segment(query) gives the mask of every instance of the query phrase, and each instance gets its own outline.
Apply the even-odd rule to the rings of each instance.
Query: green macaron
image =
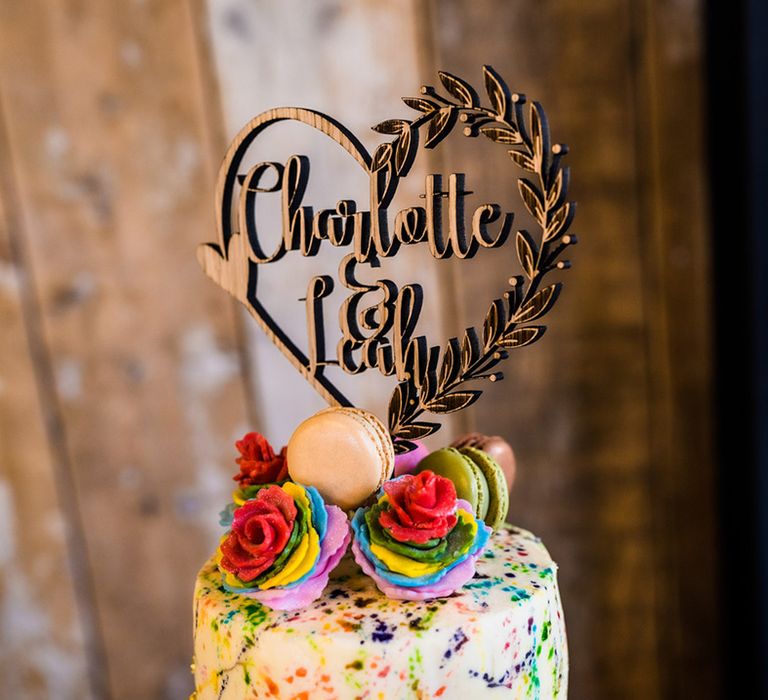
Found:
[[[467,501],[473,509],[476,517],[485,520],[487,515],[489,503],[489,494],[488,483],[480,468],[473,459],[454,448],[449,447],[436,450],[421,460],[415,469],[415,473],[429,470],[436,474],[450,479],[454,484],[458,498]]]
[[[502,468],[488,453],[473,447],[463,447],[458,451],[464,456],[472,460],[483,476],[486,483],[489,496],[487,513],[483,518],[488,526],[495,530],[499,529],[503,524],[507,516],[509,505],[509,495],[507,483]]]

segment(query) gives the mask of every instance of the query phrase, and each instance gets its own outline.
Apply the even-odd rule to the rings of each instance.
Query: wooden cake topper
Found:
[[[568,169],[560,164],[568,149],[562,144],[551,144],[548,125],[541,106],[510,90],[490,66],[483,66],[488,105],[483,107],[475,90],[464,80],[445,72],[438,73],[448,97],[425,85],[420,96],[402,100],[420,114],[413,120],[389,119],[372,128],[392,138],[370,154],[352,133],[329,116],[304,108],[273,108],[250,121],[233,140],[222,165],[216,191],[218,243],[199,246],[198,259],[207,275],[241,302],[290,362],[331,405],[352,405],[324,373],[330,364],[354,375],[373,368],[398,380],[389,404],[389,428],[399,454],[414,447],[410,441],[434,433],[441,425],[422,420],[423,413],[446,414],[471,406],[483,392],[469,381],[503,379],[496,366],[509,355],[507,350],[535,343],[546,331],[540,320],[551,308],[560,292],[560,283],[543,284],[548,272],[570,266],[560,255],[577,240],[567,233],[576,205],[567,201]],[[516,166],[532,175],[519,177],[517,184],[522,203],[537,225],[537,235],[518,229],[513,238],[522,274],[512,275],[502,295],[491,302],[481,328],[467,328],[461,338],[450,338],[442,351],[416,332],[423,301],[422,287],[416,283],[399,287],[387,278],[369,284],[358,279],[358,266],[379,267],[381,258],[393,257],[403,245],[427,244],[434,259],[472,258],[480,248],[500,248],[512,233],[513,215],[492,202],[474,208],[469,225],[464,221],[465,175],[451,172],[446,184],[440,174],[426,175],[423,206],[403,208],[390,220],[387,212],[400,180],[408,175],[422,138],[424,148],[435,148],[459,123],[465,136],[481,135],[503,146]],[[367,209],[359,209],[355,200],[343,199],[333,208],[316,212],[303,202],[311,167],[306,156],[292,155],[285,164],[261,161],[242,174],[243,160],[253,140],[272,125],[289,119],[314,127],[344,148],[370,176],[370,201]],[[338,279],[350,291],[339,312],[340,335],[334,358],[328,359],[323,328],[323,301],[334,289],[334,279],[327,275],[314,276],[308,282],[305,301],[308,346],[306,353],[283,331],[258,297],[258,266],[275,262],[294,250],[304,256],[315,256],[322,243],[352,249],[340,262]],[[283,234],[273,250],[264,250],[256,224],[257,197],[266,193],[280,193]]]

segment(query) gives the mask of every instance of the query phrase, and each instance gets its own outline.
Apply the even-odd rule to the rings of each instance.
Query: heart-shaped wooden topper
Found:
[[[420,114],[415,120],[391,119],[376,125],[373,130],[394,137],[376,148],[372,156],[347,128],[324,114],[300,107],[268,110],[248,123],[232,142],[221,168],[216,192],[218,243],[199,246],[198,258],[207,275],[243,303],[270,338],[317,391],[332,405],[351,405],[324,373],[329,364],[355,375],[373,367],[398,379],[389,404],[389,429],[399,453],[410,450],[413,440],[435,432],[440,424],[420,420],[424,413],[447,414],[475,403],[482,391],[466,383],[484,379],[497,382],[503,375],[494,369],[510,349],[530,344],[541,337],[546,327],[534,323],[550,309],[559,295],[560,283],[543,285],[545,274],[570,265],[557,259],[576,238],[566,234],[576,207],[567,200],[568,170],[560,164],[568,148],[551,142],[543,108],[534,101],[526,111],[524,95],[511,93],[496,71],[486,65],[483,69],[489,104],[483,107],[475,90],[465,81],[444,71],[438,74],[449,96],[445,97],[424,85],[420,96],[403,100]],[[463,133],[470,138],[481,134],[504,147],[515,165],[533,175],[517,179],[523,205],[537,225],[537,237],[522,229],[515,232],[515,246],[522,274],[513,275],[501,296],[492,301],[480,329],[467,328],[462,338],[450,337],[443,351],[415,333],[422,305],[422,288],[415,283],[399,287],[387,278],[370,284],[357,280],[358,265],[380,266],[380,259],[394,256],[403,245],[427,244],[434,258],[472,258],[480,248],[498,248],[505,244],[512,229],[513,213],[502,213],[498,204],[484,204],[473,210],[470,227],[465,225],[463,173],[451,173],[446,188],[440,175],[427,175],[423,205],[398,210],[391,225],[387,211],[399,182],[410,171],[423,132],[424,148],[434,148],[452,131],[458,120],[464,123]],[[251,143],[271,125],[289,119],[318,129],[344,148],[370,176],[369,208],[359,211],[354,200],[341,200],[335,208],[315,212],[303,203],[310,164],[305,156],[291,156],[286,163],[260,162],[244,173],[239,172]],[[350,292],[340,308],[340,334],[334,359],[327,359],[323,331],[323,300],[333,291],[334,279],[326,274],[308,279],[306,296],[307,352],[284,333],[258,297],[258,266],[276,262],[292,251],[314,257],[322,243],[352,249],[340,262],[338,279]],[[272,192],[281,197],[282,235],[274,251],[263,250],[256,226],[257,195]]]

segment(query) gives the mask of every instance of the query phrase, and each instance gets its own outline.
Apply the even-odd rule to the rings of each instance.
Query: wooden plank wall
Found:
[[[475,72],[479,56],[516,81],[513,88],[545,104],[556,138],[572,145],[573,195],[580,203],[574,229],[581,240],[547,338],[507,362],[505,382],[474,408],[475,428],[506,435],[518,451],[521,477],[512,501],[512,518],[542,535],[559,563],[572,652],[572,687],[575,697],[706,697],[718,693],[715,620],[716,607],[712,481],[713,461],[710,421],[709,272],[703,149],[700,8],[696,3],[581,0],[540,3],[477,1],[431,2],[421,14],[430,38],[431,63],[465,76]],[[487,300],[493,292],[487,279],[504,279],[506,260],[498,255],[487,266],[488,275],[465,280],[466,298]],[[486,191],[504,177],[509,190],[515,186],[511,169],[506,176],[493,170],[476,189]],[[458,141],[453,156],[471,162],[473,144]],[[483,310],[470,307],[468,323]]]
[[[506,379],[444,434],[471,427],[508,436],[517,450],[521,474],[512,501],[512,520],[541,534],[559,563],[571,652],[571,699],[717,697],[715,557],[713,526],[707,223],[702,125],[700,0],[421,1],[381,3],[224,0],[79,0],[0,0],[0,687],[13,698],[181,698],[189,691],[190,595],[195,570],[215,545],[217,509],[229,490],[232,440],[250,425],[272,432],[279,442],[315,403],[224,294],[198,271],[193,248],[213,236],[213,179],[226,143],[246,119],[269,105],[293,103],[329,110],[371,143],[364,127],[408,112],[397,100],[446,68],[481,85],[479,67],[490,62],[519,90],[545,104],[557,139],[570,144],[580,242],[547,338],[507,362]],[[485,260],[482,275],[447,266],[424,277],[428,297],[456,291],[449,314],[429,313],[434,333],[473,323],[509,274],[506,257]],[[502,157],[494,172],[478,168],[476,145],[456,136],[420,166],[420,172],[467,170],[473,189],[501,201],[514,186],[514,173]],[[341,174],[336,189],[355,186]],[[291,387],[278,402],[275,386]],[[420,259],[404,261],[410,275]]]
[[[41,344],[25,372],[36,374],[42,405],[17,406],[12,401],[22,388],[2,396],[3,431],[14,435],[12,420],[28,422],[29,448],[17,437],[3,445],[3,474],[16,498],[11,533],[27,533],[27,523],[41,521],[39,538],[51,529],[49,548],[56,544],[56,518],[69,516],[70,544],[47,559],[39,552],[41,581],[28,593],[39,623],[21,649],[13,649],[13,629],[3,624],[3,648],[13,654],[2,671],[23,681],[28,697],[51,697],[68,658],[77,656],[76,639],[85,637],[78,663],[90,669],[93,696],[133,698],[180,697],[189,689],[191,594],[195,571],[216,543],[216,513],[229,490],[233,441],[247,424],[233,308],[199,272],[193,249],[212,229],[211,196],[214,170],[196,34],[187,2],[120,3],[33,1],[0,3],[2,105],[8,153],[2,164],[10,191],[2,194],[20,209],[9,235],[22,243],[28,255],[3,260],[8,279],[22,278],[37,302],[24,308]],[[65,625],[61,644],[46,635],[70,614],[66,590],[74,584],[86,635]],[[9,382],[25,343],[16,339],[1,362],[4,381]],[[17,538],[8,578],[27,562],[26,539]],[[37,453],[43,453],[34,470],[45,473],[39,484],[22,466]],[[83,697],[73,679],[64,679],[72,689],[58,688],[59,697]],[[50,658],[27,652],[37,639],[50,649]],[[64,593],[43,577],[53,567]],[[54,425],[35,440],[35,422]],[[64,556],[75,570],[69,578],[58,562]],[[61,480],[71,482],[72,489],[60,489]],[[60,499],[50,501],[51,484]]]

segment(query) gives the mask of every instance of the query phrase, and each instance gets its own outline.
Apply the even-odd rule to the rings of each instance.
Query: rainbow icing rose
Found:
[[[395,599],[420,600],[448,596],[474,577],[476,562],[487,542],[492,530],[476,518],[469,503],[457,498],[453,481],[427,470],[414,475],[406,474],[385,483],[374,505],[357,510],[352,521],[354,536],[352,551],[356,561],[384,594]]]
[[[325,504],[317,489],[288,481],[281,484],[250,485],[248,497],[233,510],[230,529],[221,540],[217,554],[217,562],[223,577],[223,586],[229,591],[252,597],[268,607],[279,610],[292,610],[306,606],[321,595],[331,572],[339,562],[346,550],[350,537],[347,517],[338,507]]]

